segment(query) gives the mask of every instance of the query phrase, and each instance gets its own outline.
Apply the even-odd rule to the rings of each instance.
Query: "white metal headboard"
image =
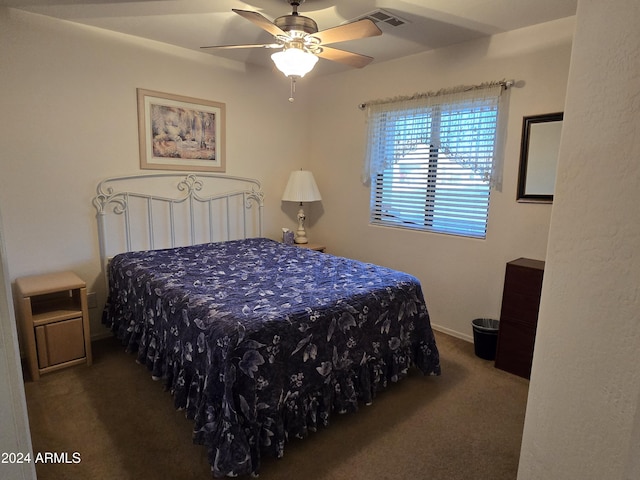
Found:
[[[156,173],[152,174],[107,178],[99,183],[93,204],[97,210],[97,218],[101,260],[104,269],[109,258],[121,252],[166,248],[203,243],[262,236],[264,196],[259,182],[253,179],[209,173],[188,174],[178,173]]]

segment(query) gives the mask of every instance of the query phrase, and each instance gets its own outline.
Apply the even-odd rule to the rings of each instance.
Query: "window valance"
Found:
[[[512,82],[499,81],[473,86],[461,86],[444,90],[369,102],[361,106],[367,111],[368,134],[368,145],[362,181],[369,184],[372,178],[390,167],[414,149],[418,145],[431,145],[457,163],[481,175],[494,189],[502,190],[503,145],[506,127],[505,116],[506,109],[503,105],[506,101],[505,92]]]

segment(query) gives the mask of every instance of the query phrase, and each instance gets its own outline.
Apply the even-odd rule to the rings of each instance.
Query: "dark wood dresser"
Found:
[[[506,269],[502,302],[495,367],[525,378],[530,378],[542,284],[545,265],[543,261],[524,258],[520,258],[506,263]]]

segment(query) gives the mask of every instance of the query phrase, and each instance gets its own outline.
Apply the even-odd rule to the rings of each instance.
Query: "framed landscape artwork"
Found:
[[[223,103],[141,89],[137,89],[140,154],[140,168],[151,169],[225,172],[225,104]]]

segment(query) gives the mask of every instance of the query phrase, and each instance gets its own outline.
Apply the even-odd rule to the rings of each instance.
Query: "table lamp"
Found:
[[[294,241],[299,244],[306,244],[308,241],[304,227],[305,215],[302,204],[306,202],[321,201],[321,196],[314,178],[311,171],[303,170],[298,170],[291,173],[282,198],[282,201],[298,202],[300,207],[299,211],[297,215],[298,221],[298,227]]]

